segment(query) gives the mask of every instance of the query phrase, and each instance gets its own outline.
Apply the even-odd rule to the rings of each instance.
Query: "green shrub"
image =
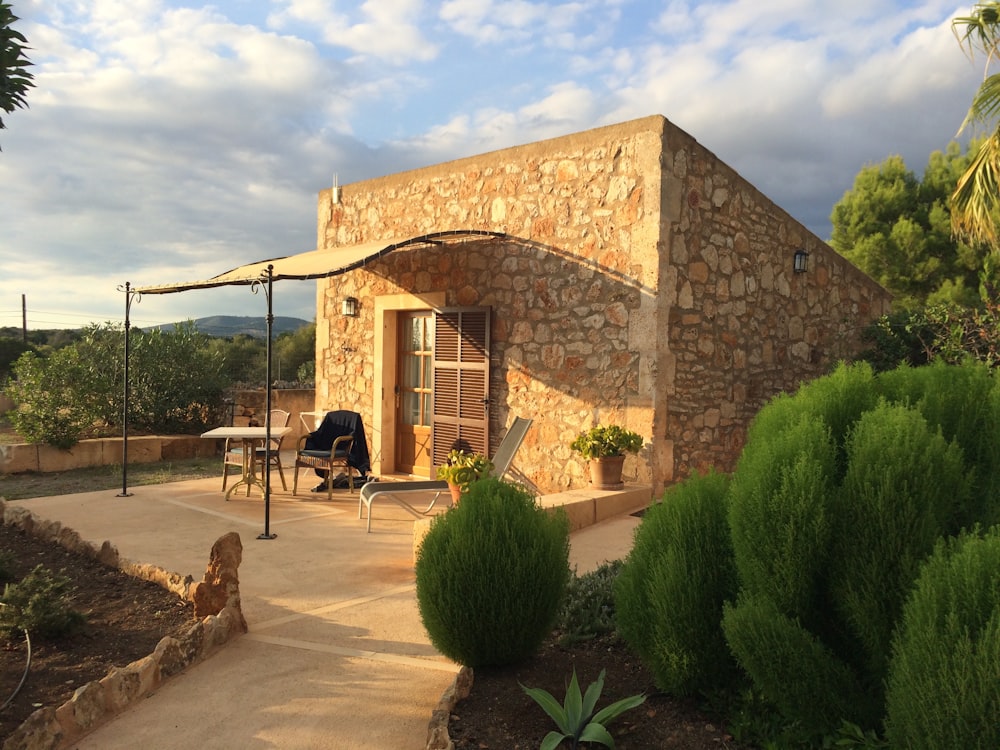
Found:
[[[5,391],[18,406],[9,413],[10,422],[17,432],[31,443],[45,443],[65,450],[76,444],[95,423],[97,416],[88,400],[82,397],[80,384],[85,381],[85,368],[75,348],[67,347],[54,352],[46,359],[31,352],[26,352],[14,364],[14,378]]]
[[[965,506],[969,494],[961,450],[927,425],[920,413],[907,407],[883,405],[863,415],[848,438],[849,469],[837,498],[835,553],[832,557],[832,602],[851,637],[843,654],[859,667],[871,688],[871,701],[881,702],[892,635],[905,599],[921,565],[942,535],[948,533],[957,509]]]
[[[832,531],[830,515],[836,459],[836,447],[826,423],[806,413],[798,421],[771,432],[757,431],[754,442],[745,448],[733,478],[728,515],[735,561],[741,586],[754,593],[764,595],[787,615],[806,618],[810,625],[825,594],[822,584],[829,561],[829,550]]]
[[[570,576],[568,521],[563,513],[552,515],[539,507],[532,495],[521,487],[491,477],[473,483],[459,504],[434,520],[418,552],[416,567],[417,598],[422,620],[433,644],[442,653],[458,663],[475,667],[511,664],[525,659],[534,653],[551,630]]]
[[[831,374],[804,384],[794,395],[782,394],[771,401],[756,416],[749,429],[743,456],[765,446],[772,440],[797,423],[805,416],[823,423],[828,429],[836,451],[835,477],[839,479],[847,468],[844,452],[844,441],[851,427],[863,413],[876,405],[880,395],[878,383],[870,366],[863,362],[850,365],[840,363]]]
[[[746,738],[764,745],[880,743],[877,733],[885,721],[888,679],[904,672],[888,660],[917,577],[938,541],[978,524],[996,523],[1000,513],[1000,375],[980,364],[903,368],[875,376],[867,365],[839,366],[836,372],[766,404],[752,424],[725,500],[710,507],[725,509],[728,528],[719,533],[710,512],[679,534],[680,521],[648,512],[615,587],[619,631],[654,674],[660,687],[674,692],[699,691],[731,702],[738,695],[750,696],[756,715],[746,726],[775,734]],[[973,666],[970,646],[949,647],[950,630],[940,641],[945,655],[958,651],[954,661],[979,680],[981,664],[992,664],[995,692],[999,617],[992,608],[979,631],[990,634],[992,652],[980,646]],[[715,620],[692,624],[687,613],[700,610],[689,599],[734,568],[736,582],[730,592],[706,598],[716,606]],[[944,665],[941,690],[953,689],[954,700],[941,705],[961,718],[962,691],[979,689],[958,681],[959,668]],[[700,663],[687,650],[721,632],[725,637],[712,662]],[[674,488],[661,509],[686,507],[676,500],[697,491],[699,477]],[[685,555],[711,547],[721,550],[727,540],[732,552],[700,556],[696,573],[686,573]],[[1000,715],[996,707],[976,698],[983,716]],[[993,590],[984,600],[994,608],[999,597],[995,566]],[[919,647],[934,652],[936,636],[924,636]],[[720,662],[732,660],[740,669],[712,671]],[[944,625],[959,628],[966,621],[952,617]]]
[[[20,630],[27,630],[33,638],[54,639],[71,633],[85,622],[85,616],[72,608],[70,600],[70,582],[67,577],[53,573],[42,565],[38,565],[17,584],[6,584],[0,603],[0,629],[14,635]]]
[[[1000,527],[994,527],[981,538],[971,534],[939,544],[935,552],[922,569],[913,592],[905,606],[893,648],[887,688],[887,736],[892,746],[917,750],[994,749],[1000,747],[1000,577]]]
[[[564,645],[591,640],[597,637],[617,633],[614,594],[615,582],[622,568],[622,561],[617,560],[604,563],[594,570],[578,576],[574,573],[569,580],[563,604],[558,613],[555,626],[560,642]]]
[[[196,434],[221,423],[223,416],[223,393],[227,383],[224,373],[225,359],[209,349],[207,336],[198,332],[190,321],[167,332],[156,329],[133,336],[131,347],[131,408],[134,427],[152,432],[174,434]]]
[[[726,605],[722,624],[727,642],[740,666],[750,677],[755,687],[766,700],[776,706],[788,725],[793,725],[804,738],[820,737],[833,731],[844,718],[866,723],[878,716],[878,708],[866,705],[862,689],[851,669],[820,640],[783,612],[764,596],[742,594],[735,605]]]
[[[21,356],[14,365],[14,378],[5,391],[18,405],[9,418],[16,430],[31,442],[41,442],[67,449],[83,438],[116,432],[121,429],[124,409],[124,331],[121,326],[108,324],[86,328],[81,339],[42,358],[30,352]],[[133,331],[130,335],[130,423],[134,429],[151,432],[195,434],[220,423],[223,417],[223,357],[207,345],[207,339],[189,323],[176,326],[173,331]]]
[[[959,365],[947,365],[940,362],[921,368],[900,368],[880,376],[880,387],[886,398],[896,403],[910,405],[919,410],[929,424],[940,429],[947,440],[957,442],[965,456],[972,493],[959,511],[950,533],[955,533],[959,527],[968,528],[977,523],[989,526],[1000,522],[1000,431],[994,428],[1000,421],[1000,386],[993,370],[980,362],[969,360]]]
[[[725,680],[733,668],[720,627],[723,602],[735,594],[736,582],[726,518],[726,495],[729,484],[728,476],[714,473],[693,478],[667,491],[662,502],[648,509],[614,588],[619,632],[651,671],[659,688],[675,694],[687,695]]]
[[[930,354],[924,343],[932,338],[926,317],[923,313],[903,310],[886,315],[868,325],[862,332],[861,339],[870,347],[859,355],[859,359],[867,361],[878,372],[894,369],[902,364],[917,366],[926,365]]]

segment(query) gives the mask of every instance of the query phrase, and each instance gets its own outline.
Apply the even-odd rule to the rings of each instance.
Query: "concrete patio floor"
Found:
[[[238,491],[225,502],[220,477],[131,488],[131,496],[120,498],[115,490],[15,501],[42,518],[59,521],[96,545],[110,539],[123,557],[201,580],[213,542],[230,531],[238,531],[244,548],[239,574],[243,608],[250,632],[226,645],[207,660],[166,681],[159,690],[73,745],[79,750],[198,748],[202,750],[285,748],[417,750],[425,747],[430,716],[460,668],[434,650],[422,625],[416,603],[412,548],[414,517],[393,503],[376,504],[371,534],[357,515],[357,494],[337,490],[331,503],[321,494],[272,490],[267,521],[263,500],[255,490],[249,498]],[[639,519],[623,513],[571,534],[571,564],[581,573],[627,554]],[[275,539],[258,539],[266,524]],[[613,502],[615,493],[596,493]]]

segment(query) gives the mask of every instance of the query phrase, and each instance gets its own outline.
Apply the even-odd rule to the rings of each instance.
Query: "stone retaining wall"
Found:
[[[0,444],[0,474],[65,471],[94,466],[121,464],[123,457],[123,440],[120,436],[83,440],[69,449],[59,449],[45,444]],[[130,436],[128,442],[128,460],[130,464],[213,457],[221,454],[224,440],[204,440],[196,435],[178,435],[174,436]],[[272,408],[290,412],[289,426],[293,429],[284,439],[283,450],[292,448],[300,436],[311,430],[298,416],[303,412],[314,411],[314,389],[277,389],[272,392]],[[252,419],[263,425],[262,416],[266,408],[266,391],[262,389],[233,391],[233,424],[244,427]]]
[[[296,389],[283,388],[272,390],[272,409],[281,409],[290,413],[289,424],[293,431],[284,437],[283,448],[292,448],[300,437],[313,429],[310,422],[308,426],[299,416],[303,412],[315,411],[315,390],[310,388]],[[233,425],[238,426],[246,426],[252,419],[260,425],[264,425],[263,416],[266,410],[266,391],[261,388],[251,390],[236,390],[231,393],[233,401]],[[323,411],[333,411],[332,407]]]
[[[57,707],[49,706],[39,708],[16,730],[3,741],[2,750],[65,750],[138,700],[146,698],[160,687],[166,679],[203,660],[228,641],[247,630],[241,609],[235,569],[231,569],[224,575],[226,597],[224,606],[197,619],[182,635],[163,637],[151,655],[135,661],[77,689],[69,700]],[[225,543],[230,550],[240,542],[238,536],[230,534],[216,542],[204,581],[195,584],[190,576],[183,577],[151,565],[133,562],[119,557],[117,549],[106,540],[99,548],[81,538],[79,534],[59,523],[41,519],[22,506],[11,505],[0,499],[0,522],[17,527],[41,539],[57,543],[75,552],[89,556],[130,575],[152,581],[190,601],[205,600],[198,592],[217,588],[213,571],[218,549]],[[230,552],[226,559],[235,559]]]
[[[66,450],[43,444],[10,444],[0,445],[0,475],[26,472],[48,472],[65,471],[94,466],[121,464],[123,456],[123,439],[119,437],[83,440]],[[128,463],[147,463],[215,456],[221,454],[221,441],[206,440],[196,436],[136,436],[128,439]]]

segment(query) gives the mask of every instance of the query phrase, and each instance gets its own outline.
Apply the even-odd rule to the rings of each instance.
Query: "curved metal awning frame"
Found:
[[[315,280],[337,276],[359,268],[393,251],[506,239],[511,237],[503,233],[483,230],[449,230],[421,235],[400,241],[378,241],[313,251],[250,263],[203,280],[133,287],[128,281],[120,289],[126,296],[125,319],[122,487],[119,497],[130,496],[127,485],[129,386],[129,336],[131,303],[147,294],[164,294],[226,286],[251,286],[254,292],[263,287],[267,298],[266,399],[265,413],[270,414],[272,400],[271,353],[273,314],[272,287],[274,280]],[[269,522],[270,498],[270,419],[266,420],[264,498],[265,515],[264,530],[257,539],[274,539],[277,535],[271,533]]]
[[[260,282],[286,280],[308,280],[332,277],[357,269],[393,251],[430,246],[450,245],[506,238],[504,233],[478,230],[453,230],[427,234],[400,241],[378,241],[306,252],[295,255],[263,260],[244,265],[203,280],[134,287],[132,291],[140,295],[173,293],[191,290],[236,285],[252,285]]]

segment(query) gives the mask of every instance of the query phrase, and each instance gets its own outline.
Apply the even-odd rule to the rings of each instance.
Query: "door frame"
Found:
[[[377,391],[373,400],[373,422],[372,471],[377,474],[386,474],[394,472],[396,463],[395,454],[396,435],[395,412],[395,387],[397,383],[398,360],[396,343],[398,339],[398,313],[420,310],[438,311],[445,307],[446,293],[442,291],[422,295],[404,294],[385,295],[374,297],[375,328],[374,333],[374,374]]]

